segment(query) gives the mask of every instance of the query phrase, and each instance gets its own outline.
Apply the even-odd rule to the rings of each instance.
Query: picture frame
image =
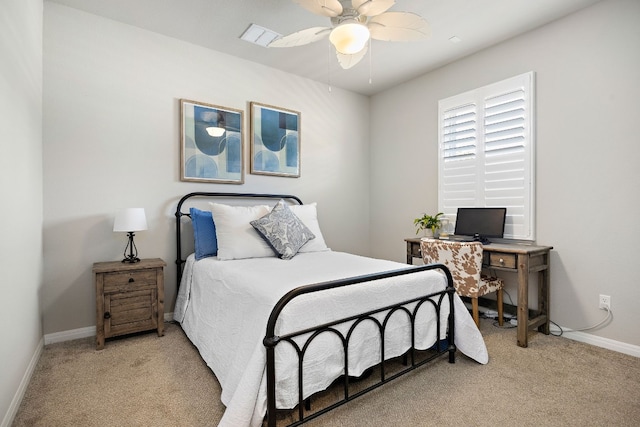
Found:
[[[180,103],[181,130],[180,134],[181,158],[180,162],[181,181],[238,184],[244,184],[244,110],[235,109],[181,98]]]
[[[297,111],[256,102],[250,102],[250,172],[253,174],[300,178],[300,154],[301,140],[300,136],[301,124],[301,114]]]

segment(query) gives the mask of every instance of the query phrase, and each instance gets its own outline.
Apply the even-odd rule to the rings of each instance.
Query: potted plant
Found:
[[[416,234],[418,234],[421,230],[425,230],[425,237],[434,237],[436,229],[441,226],[440,216],[444,215],[444,213],[440,212],[433,216],[424,214],[420,217],[414,219],[414,224],[416,227]],[[429,236],[428,234],[432,234]]]

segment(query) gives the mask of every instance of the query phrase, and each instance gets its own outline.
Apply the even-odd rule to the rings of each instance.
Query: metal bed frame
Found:
[[[275,355],[276,345],[287,343],[295,349],[298,357],[298,420],[288,426],[298,426],[377,388],[447,353],[449,363],[455,363],[454,292],[453,281],[450,271],[443,264],[430,264],[330,281],[302,286],[292,290],[283,296],[273,308],[267,323],[263,343],[266,349],[267,395],[267,422],[269,427],[275,427],[277,423]],[[287,304],[300,295],[382,279],[420,272],[427,270],[442,270],[447,280],[447,287],[442,291],[421,296],[416,298],[310,328],[279,336],[275,332],[276,321]],[[343,398],[311,414],[305,414],[305,409],[310,411],[310,399],[303,398],[303,363],[305,354],[312,341],[320,335],[326,333],[337,335],[342,343],[344,355],[344,374],[341,378],[343,389]],[[350,382],[354,381],[348,375],[348,363],[349,341],[355,329],[364,322],[373,322],[380,335],[380,377],[378,381],[350,395]],[[386,326],[391,316],[397,312],[404,313],[411,323],[411,347],[403,357],[404,368],[388,377],[385,371],[384,347]],[[302,201],[296,196],[288,195],[249,193],[195,192],[186,195],[180,199],[175,213],[177,253],[176,259],[177,275],[177,284],[179,288],[182,274],[182,266],[186,261],[182,256],[181,227],[182,217],[191,215],[180,210],[187,199],[197,197],[284,199],[292,200],[301,205]],[[419,360],[415,346],[416,315],[421,307],[425,304],[433,309],[438,320],[436,336],[440,337],[442,327],[446,328],[446,340],[436,342],[427,356]],[[440,312],[444,298],[448,300],[450,312],[446,322],[441,319]],[[311,334],[301,348],[294,339],[305,334]],[[339,331],[336,325],[351,323],[346,335]],[[386,312],[382,322],[373,316]]]

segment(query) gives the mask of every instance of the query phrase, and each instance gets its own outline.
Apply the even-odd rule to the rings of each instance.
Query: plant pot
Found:
[[[423,229],[423,236],[427,238],[433,238],[434,236],[432,229],[428,228],[427,229]]]

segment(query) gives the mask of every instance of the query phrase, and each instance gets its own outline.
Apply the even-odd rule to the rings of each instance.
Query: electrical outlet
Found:
[[[607,295],[601,295],[603,294],[599,295],[599,308],[605,310],[610,310],[611,308],[611,297]]]

